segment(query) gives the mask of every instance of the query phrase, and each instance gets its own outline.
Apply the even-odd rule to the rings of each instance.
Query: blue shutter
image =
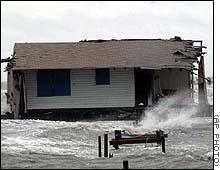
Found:
[[[48,96],[52,96],[53,94],[53,74],[51,70],[39,70],[37,73],[37,94],[39,97]]]
[[[96,85],[109,85],[110,83],[110,72],[108,68],[104,68],[102,69],[96,69]]]
[[[70,88],[70,70],[54,70],[54,77],[53,75],[54,79],[54,96],[66,96],[71,95]]]

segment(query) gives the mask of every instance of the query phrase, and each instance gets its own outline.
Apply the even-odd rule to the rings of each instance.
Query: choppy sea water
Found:
[[[161,110],[166,107],[174,100],[171,100],[151,111],[147,112],[143,120],[136,125],[133,121],[82,121],[74,122],[54,121],[32,120],[1,120],[1,168],[54,168],[83,169],[81,168],[96,169],[123,168],[123,160],[129,160],[129,168],[142,168],[147,169],[160,168],[167,169],[171,168],[202,169],[213,169],[213,126],[211,117],[196,117],[192,111],[186,109],[178,111],[172,109],[167,111]],[[114,138],[114,129],[124,130],[128,133],[151,133],[157,129],[163,130],[169,135],[166,139],[166,153],[162,153],[161,146],[145,144],[122,145],[119,150],[115,150],[111,145],[108,152],[113,153],[113,158],[98,157],[98,136],[102,136],[102,156],[103,154],[103,136],[106,132],[109,136],[109,140]],[[4,91],[2,91],[1,96],[2,101],[1,106],[2,111],[8,109],[4,95]],[[161,118],[160,114],[155,114],[159,111],[167,115]]]

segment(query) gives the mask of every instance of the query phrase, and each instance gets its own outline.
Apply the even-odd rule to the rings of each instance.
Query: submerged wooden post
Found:
[[[160,144],[161,143],[161,139],[160,132],[158,129],[156,132],[157,139],[157,143]]]
[[[109,158],[112,158],[113,157],[113,153],[109,153]]]
[[[101,136],[98,136],[98,154],[100,158],[101,156]]]
[[[161,138],[162,146],[162,152],[166,153],[165,152],[165,138],[163,137]]]
[[[128,161],[127,160],[123,160],[123,169],[128,169]]]
[[[104,134],[104,157],[108,157],[108,134]]]
[[[122,138],[121,131],[122,130],[115,130],[115,136],[116,144],[118,140]],[[113,146],[115,149],[119,149],[119,145],[117,144]]]
[[[161,130],[157,130],[156,133],[157,139],[157,143],[162,145],[162,152],[166,153],[165,152],[165,137],[167,137],[167,134],[163,134],[165,133]]]
[[[122,137],[121,130],[115,130],[115,139],[121,139]]]

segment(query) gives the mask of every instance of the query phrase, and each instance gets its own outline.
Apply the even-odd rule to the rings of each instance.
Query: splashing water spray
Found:
[[[161,98],[157,105],[151,108],[147,108],[144,112],[144,116],[143,117],[139,123],[140,127],[150,130],[166,129],[180,128],[185,127],[183,128],[191,127],[197,120],[194,119],[198,111],[198,109],[189,98],[185,97],[186,93],[185,92],[181,92],[172,96]]]

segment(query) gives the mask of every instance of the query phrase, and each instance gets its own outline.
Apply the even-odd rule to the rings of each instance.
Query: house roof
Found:
[[[135,39],[131,40],[125,39],[123,40],[93,40],[76,42],[54,43],[16,43],[14,49],[15,64],[13,67],[14,70],[31,69],[53,69],[76,68],[96,68],[139,67],[151,69],[171,68],[175,67],[180,68],[192,67],[190,63],[175,59],[183,57],[195,57],[197,53],[192,49],[192,40],[184,40],[172,39],[168,40],[154,39]]]

